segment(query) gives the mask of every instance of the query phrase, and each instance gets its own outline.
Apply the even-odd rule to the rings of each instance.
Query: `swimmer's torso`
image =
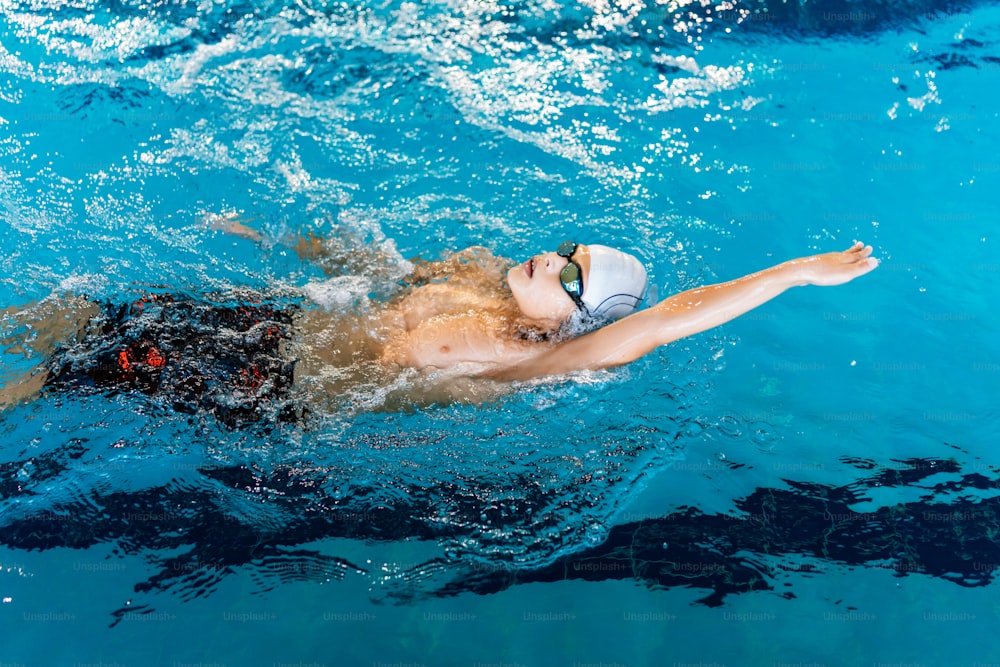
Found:
[[[495,365],[525,358],[534,346],[530,343],[511,339],[505,335],[509,305],[500,300],[482,296],[464,288],[444,283],[417,287],[404,297],[378,311],[363,315],[352,321],[320,311],[304,311],[299,328],[302,344],[326,364],[340,365],[370,360],[389,366],[427,370],[446,371],[460,365],[462,374],[477,374],[477,370],[487,370]]]
[[[351,317],[314,309],[303,309],[298,320],[297,381],[329,396],[351,390],[355,385],[384,386],[392,383],[401,373],[414,372],[439,384],[458,378],[481,377],[500,367],[520,362],[540,352],[545,343],[531,342],[511,335],[511,316],[517,312],[503,281],[505,264],[483,251],[471,248],[444,261],[419,267],[417,279],[424,281],[389,303]],[[446,279],[436,280],[438,274],[446,275]]]
[[[167,294],[149,295],[128,305],[99,304],[78,298],[77,332],[55,348],[35,388],[110,391],[134,389],[183,411],[207,410],[233,425],[300,404],[321,408],[360,403],[366,408],[393,407],[392,393],[408,404],[456,400],[487,400],[506,389],[485,379],[495,371],[542,353],[548,346],[516,329],[518,312],[502,278],[504,264],[487,253],[469,250],[437,263],[420,265],[407,280],[411,285],[396,298],[361,311],[332,312],[304,304],[269,302],[264,295],[254,294],[205,301]],[[52,321],[61,322],[67,318],[58,310]]]

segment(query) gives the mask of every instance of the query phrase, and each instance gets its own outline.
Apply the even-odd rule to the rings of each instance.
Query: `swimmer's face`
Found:
[[[554,326],[568,319],[578,307],[560,281],[560,271],[570,262],[567,258],[559,256],[556,252],[548,252],[534,257],[510,269],[507,275],[508,283],[519,309],[530,318],[546,322]],[[590,258],[587,246],[579,244],[572,259],[580,265],[583,276],[583,284],[586,285],[589,276]]]

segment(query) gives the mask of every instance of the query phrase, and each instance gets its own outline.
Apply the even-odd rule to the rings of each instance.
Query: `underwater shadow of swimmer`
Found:
[[[992,538],[1000,524],[1000,498],[933,502],[934,494],[951,494],[965,490],[996,490],[1000,483],[977,473],[963,474],[961,480],[934,484],[920,500],[859,512],[850,508],[867,500],[864,490],[876,487],[908,487],[938,473],[961,473],[954,460],[912,459],[892,462],[894,467],[842,487],[785,481],[789,489],[761,488],[735,503],[738,511],[731,514],[706,514],[690,506],[658,517],[614,526],[603,544],[558,559],[548,567],[532,570],[511,570],[500,567],[475,567],[434,593],[435,597],[466,592],[495,593],[517,584],[572,580],[593,581],[635,579],[656,590],[678,587],[705,589],[711,592],[696,602],[713,607],[722,605],[728,595],[774,589],[775,580],[784,572],[818,573],[822,564],[884,568],[901,577],[911,573],[937,577],[966,587],[985,586],[994,579],[994,570],[1000,567],[1000,544]],[[844,460],[864,470],[877,467],[873,460]],[[782,597],[795,598],[789,590]]]
[[[886,568],[899,577],[918,572],[970,587],[990,584],[1000,557],[1000,545],[992,537],[1000,523],[1000,498],[954,498],[963,491],[998,489],[998,480],[976,473],[964,473],[954,460],[912,459],[894,462],[892,469],[878,468],[876,462],[854,459],[846,463],[875,473],[843,486],[785,481],[786,488],[760,488],[735,502],[736,513],[710,515],[688,506],[660,516],[614,526],[600,545],[560,557],[545,567],[519,568],[482,558],[433,559],[401,573],[387,590],[376,591],[392,602],[404,603],[465,593],[493,594],[518,584],[564,581],[638,580],[653,589],[683,587],[709,591],[697,603],[719,607],[730,594],[774,590],[776,580],[789,572],[820,572],[823,565]],[[331,581],[352,572],[373,578],[374,574],[344,559],[297,547],[330,537],[379,542],[408,539],[437,541],[463,537],[462,526],[430,522],[443,498],[459,511],[480,514],[492,488],[470,479],[468,489],[426,488],[393,507],[369,507],[364,499],[334,499],[323,494],[316,477],[291,468],[264,474],[238,466],[203,470],[208,486],[169,485],[140,491],[99,494],[40,513],[14,516],[0,532],[0,543],[17,549],[83,548],[111,541],[119,554],[143,554],[161,570],[135,587],[136,592],[169,591],[184,600],[210,595],[223,577],[245,567],[262,594],[287,581]],[[866,490],[878,487],[921,489],[919,500],[859,512],[851,508],[866,501]],[[220,485],[242,498],[266,495],[276,518],[267,522],[232,514],[233,497],[219,492]],[[0,473],[0,496],[33,495],[6,478],[20,467],[6,465]],[[132,615],[152,612],[149,606],[138,604],[113,611],[113,625]],[[56,475],[63,466],[37,458],[33,467],[36,476]],[[541,509],[553,501],[553,492],[522,498],[522,502]],[[949,473],[948,481],[932,484],[923,480],[940,473]],[[156,550],[169,550],[168,557],[157,557]]]

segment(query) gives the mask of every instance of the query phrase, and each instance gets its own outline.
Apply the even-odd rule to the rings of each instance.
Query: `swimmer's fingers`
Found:
[[[826,253],[803,258],[792,261],[801,281],[807,284],[829,286],[842,284],[861,276],[875,269],[879,263],[877,259],[871,256],[873,251],[871,246],[866,245],[861,242],[855,242],[851,247],[842,252]]]
[[[855,241],[853,245],[842,253],[844,262],[847,263],[856,262],[866,258],[872,254],[873,250],[872,246],[866,245],[860,241]]]

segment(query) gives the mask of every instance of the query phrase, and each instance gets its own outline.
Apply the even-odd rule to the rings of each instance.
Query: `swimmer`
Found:
[[[44,308],[6,309],[6,320],[17,323],[40,312],[51,314],[31,323],[40,338],[58,339],[57,331],[70,334],[70,340],[34,350],[49,357],[25,378],[0,389],[0,407],[20,402],[47,388],[85,375],[88,386],[126,385],[154,395],[168,378],[186,391],[236,393],[256,409],[254,392],[299,389],[314,403],[318,395],[337,396],[356,383],[389,383],[403,371],[420,377],[423,387],[433,387],[420,402],[447,400],[483,400],[484,393],[467,383],[481,381],[495,384],[620,366],[672,342],[724,324],[799,285],[839,286],[871,271],[878,265],[870,247],[856,241],[848,250],[797,258],[731,281],[687,290],[640,310],[648,285],[646,270],[634,255],[602,245],[566,241],[553,251],[541,253],[513,266],[484,248],[469,248],[439,262],[416,263],[400,296],[350,317],[305,305],[285,314],[270,306],[253,315],[228,316],[221,306],[192,306],[186,301],[167,298],[98,315],[97,304],[77,298]],[[234,380],[222,380],[189,364],[178,370],[178,358],[191,349],[191,335],[178,328],[197,320],[202,332],[228,317],[241,340],[253,338],[253,331],[267,331],[270,336],[259,365],[245,343],[222,364]],[[305,259],[322,261],[322,243],[309,236],[288,244]],[[97,377],[78,362],[87,348],[103,350],[108,359],[91,361],[89,366],[114,371]],[[224,230],[260,242],[259,233],[238,221]],[[167,309],[149,320],[156,326],[136,324],[152,309]],[[184,303],[182,316],[168,315],[180,303]],[[86,343],[99,328],[102,341]],[[167,333],[155,329],[176,320]],[[242,420],[255,410],[238,412]]]
[[[878,266],[871,247],[858,242],[847,250],[794,259],[733,281],[687,290],[644,310],[638,309],[647,288],[646,270],[633,255],[601,245],[585,245],[567,241],[555,251],[537,255],[509,269],[505,277],[514,307],[507,316],[538,336],[510,336],[510,329],[482,317],[483,313],[450,308],[458,296],[443,289],[412,316],[400,318],[400,329],[386,355],[395,364],[417,368],[439,368],[468,364],[475,374],[506,381],[615,367],[631,362],[658,347],[719,326],[775,298],[792,287],[808,285],[837,286],[867,273]],[[402,313],[413,314],[413,308],[404,300]],[[477,295],[463,294],[460,298],[472,302]],[[573,329],[591,330],[573,337]]]

